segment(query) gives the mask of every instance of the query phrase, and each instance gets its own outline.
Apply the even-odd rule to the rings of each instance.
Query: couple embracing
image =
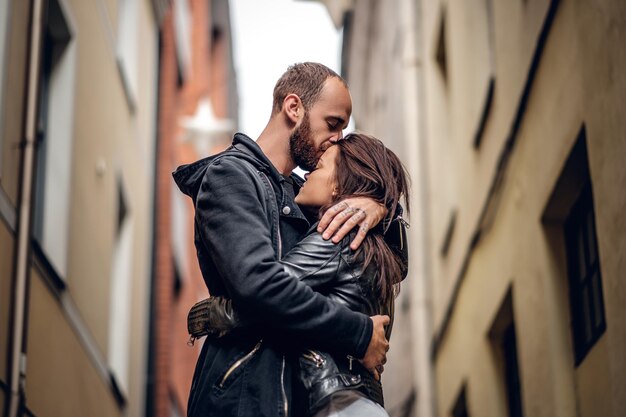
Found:
[[[363,134],[342,135],[351,114],[352,102],[345,80],[328,68],[315,62],[292,65],[275,85],[271,118],[256,142],[242,134],[236,134],[231,146],[224,152],[178,168],[173,175],[179,189],[192,198],[195,206],[195,242],[200,267],[211,297],[194,306],[190,315],[192,337],[206,336],[193,378],[188,405],[188,417],[221,416],[386,416],[380,380],[389,347],[394,298],[407,271],[406,242],[400,197],[408,204],[408,177],[400,161],[380,140]],[[302,179],[291,172],[297,166],[311,172]]]

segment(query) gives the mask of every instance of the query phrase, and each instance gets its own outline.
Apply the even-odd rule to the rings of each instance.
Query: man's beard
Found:
[[[302,169],[308,171],[314,170],[318,161],[317,151],[311,137],[311,132],[308,113],[304,117],[299,127],[294,130],[290,137],[290,151],[292,160]]]

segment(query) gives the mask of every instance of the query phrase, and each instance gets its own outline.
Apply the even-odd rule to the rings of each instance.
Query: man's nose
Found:
[[[333,143],[336,143],[341,140],[343,139],[343,131],[340,131],[335,135],[329,140]]]

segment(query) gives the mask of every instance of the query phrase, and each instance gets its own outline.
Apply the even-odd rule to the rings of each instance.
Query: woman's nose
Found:
[[[307,180],[308,180],[308,176],[309,178],[310,173],[306,172],[308,173],[304,174],[304,179]]]

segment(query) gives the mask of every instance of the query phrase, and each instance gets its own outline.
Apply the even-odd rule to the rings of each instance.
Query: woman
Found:
[[[384,235],[390,223],[389,219],[370,231],[359,250],[354,252],[348,247],[356,231],[346,237],[338,244],[324,240],[316,230],[317,224],[313,225],[302,240],[280,260],[290,274],[331,299],[353,310],[369,315],[386,314],[393,318],[393,302],[400,282],[406,273],[406,264],[385,241]],[[306,175],[307,180],[295,200],[301,208],[317,210],[320,217],[327,208],[346,198],[356,196],[369,197],[386,206],[389,212],[401,219],[399,201],[403,195],[408,208],[408,176],[399,159],[377,139],[363,134],[350,134],[326,151],[320,159],[315,170]],[[388,416],[383,407],[382,388],[379,381],[356,360],[310,349],[303,349],[298,359],[300,364],[300,378],[308,393],[309,413],[316,416]],[[237,313],[228,299],[213,297],[195,305],[190,314],[189,330],[193,338],[208,334],[220,336],[236,328],[254,324],[253,320]],[[235,363],[222,378],[227,381],[235,370],[253,358],[255,350],[260,347],[261,341],[254,350]],[[391,324],[387,330],[387,340],[391,331]]]

